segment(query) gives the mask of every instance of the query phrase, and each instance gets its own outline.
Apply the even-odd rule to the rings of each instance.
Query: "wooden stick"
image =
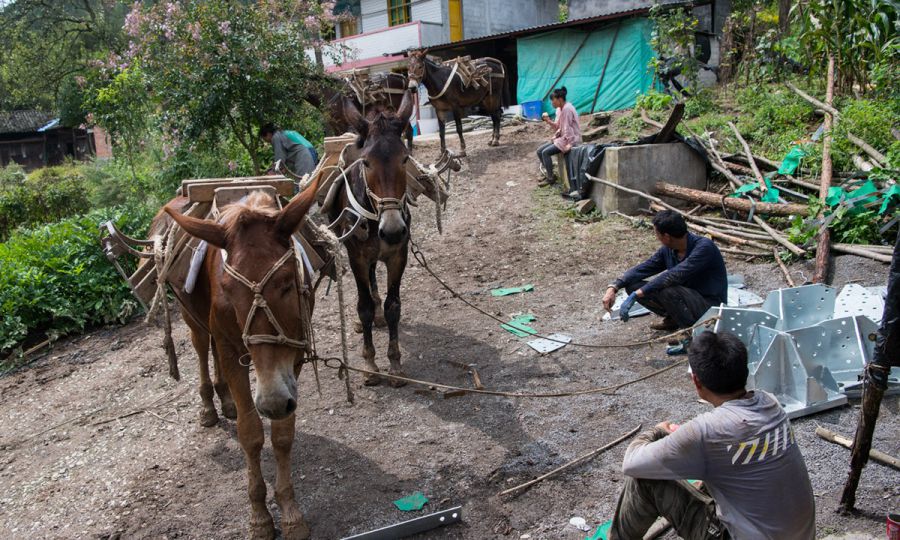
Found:
[[[838,113],[831,105],[833,99],[834,85],[834,54],[829,54],[828,61],[826,93],[826,111],[832,113],[826,115],[824,122],[824,129],[822,167],[822,172],[819,199],[825,201],[832,181],[832,162],[831,155],[832,129]],[[824,226],[817,235],[816,262],[812,283],[825,283],[827,279],[829,266],[830,238],[830,230]],[[820,220],[824,213],[824,208],[819,215]]]
[[[852,450],[853,441],[839,434],[820,426],[816,428],[816,434],[821,438],[833,443]],[[871,449],[869,453],[869,458],[883,465],[891,467],[900,470],[900,459],[897,458],[875,449]]]
[[[835,121],[840,118],[840,112],[831,105],[831,101],[826,97],[826,103],[824,103],[804,92],[791,83],[786,81],[786,86],[810,103],[832,115]],[[833,69],[831,71],[831,77],[832,84],[830,86],[833,93]],[[833,57],[829,57],[829,65],[833,68]]]
[[[724,246],[718,246],[720,252],[725,253],[750,257],[766,257],[771,255],[769,253],[761,252],[757,252],[742,250],[735,248]]]
[[[770,246],[756,241],[735,236],[710,227],[705,227],[689,222],[687,224],[688,228],[693,229],[704,234],[726,241],[730,243],[742,246],[749,246],[764,250],[769,250]]]
[[[634,435],[641,429],[640,423],[637,427],[608,444],[581,456],[549,472],[530,481],[500,492],[497,496],[503,496],[524,489],[551,477],[568,468],[592,458],[615,446]]]
[[[806,255],[806,251],[792,243],[777,231],[771,227],[763,220],[755,214],[753,217],[754,221],[758,224],[777,242],[785,247],[794,254],[801,257]]]
[[[764,179],[756,164],[749,146],[736,127],[730,120],[728,124],[732,130],[743,149],[751,169],[753,173],[760,185],[760,190],[765,192],[767,189]]]
[[[783,274],[785,278],[788,285],[792,288],[796,286],[796,285],[789,272],[788,269],[782,260],[778,252],[777,248],[773,248],[773,253],[775,260]]]
[[[891,262],[891,255],[860,248],[845,244],[835,244],[830,247],[835,251],[865,257],[878,261],[890,264]]]
[[[890,246],[875,245],[867,244],[852,244],[838,243],[833,246],[842,247],[846,247],[863,249],[875,252],[893,254],[894,248]]]
[[[881,168],[887,161],[885,156],[863,140],[848,132],[847,135],[848,140],[866,152],[876,163]]]
[[[817,192],[820,188],[820,186],[801,180],[791,176],[786,176],[789,182],[798,186],[806,188]]]
[[[790,203],[769,203],[759,202],[754,205],[748,200],[740,198],[724,197],[700,190],[696,190],[662,182],[655,183],[656,193],[696,203],[701,203],[715,207],[723,207],[749,214],[755,205],[755,212],[774,215],[806,215],[808,209],[806,205]]]
[[[645,110],[642,108],[640,111],[641,119],[647,124],[657,128],[661,129],[665,126],[661,123],[651,119]]]

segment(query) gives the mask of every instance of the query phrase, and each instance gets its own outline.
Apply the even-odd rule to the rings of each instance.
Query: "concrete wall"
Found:
[[[685,144],[678,142],[674,143],[626,146],[606,149],[597,177],[619,185],[653,194],[655,182],[662,181],[696,189],[707,189],[707,172],[705,162]],[[592,182],[591,197],[604,216],[615,210],[624,214],[636,214],[640,208],[649,208],[648,200],[596,182]],[[666,198],[666,202],[678,206],[683,206],[685,202]]]
[[[462,0],[463,20],[463,38],[467,39],[535,26],[558,22],[559,5],[557,0],[531,0],[527,1],[507,0]]]

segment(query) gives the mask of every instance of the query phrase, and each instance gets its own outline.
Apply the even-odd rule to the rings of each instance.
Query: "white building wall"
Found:
[[[361,0],[360,4],[362,25],[361,32],[365,33],[387,28],[389,25],[389,20],[387,12],[387,0]]]
[[[336,64],[333,57],[336,53],[339,57],[337,63],[368,59],[403,50],[407,48],[416,48],[421,46],[419,24],[409,24],[391,28],[365,35],[360,35],[352,37],[327,45],[323,57],[325,66],[330,66]]]
[[[421,1],[412,0],[411,13],[412,21],[419,21],[432,23],[443,24],[442,11],[441,6],[442,0],[419,0]]]

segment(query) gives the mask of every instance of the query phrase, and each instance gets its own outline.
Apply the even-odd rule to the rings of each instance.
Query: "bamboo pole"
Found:
[[[816,433],[820,438],[852,450],[853,441],[843,436],[820,426],[816,428]],[[869,458],[883,465],[891,467],[900,470],[900,459],[897,458],[875,449],[870,449],[869,454]]]
[[[806,251],[792,243],[778,232],[767,224],[764,220],[755,215],[753,217],[754,221],[762,227],[771,237],[773,239],[780,244],[796,255],[801,257],[806,255]]]
[[[834,54],[829,54],[828,60],[826,94],[826,110],[829,114],[825,115],[824,128],[822,170],[819,199],[825,201],[831,184],[832,176],[832,168],[831,149],[833,124],[838,115],[836,110],[831,105],[833,100],[834,84]],[[828,278],[830,242],[830,230],[825,226],[818,234],[817,242],[815,271],[812,281],[816,283],[825,283]],[[823,216],[824,210],[819,215],[820,220]]]
[[[831,105],[831,101],[826,97],[826,103],[824,103],[804,92],[790,82],[785,82],[786,86],[810,103],[832,115],[836,122],[840,117],[840,112]],[[829,69],[831,84],[829,86],[833,93],[833,79],[834,71],[833,56],[829,56]]]
[[[876,163],[881,168],[887,161],[886,157],[880,152],[860,138],[849,132],[847,134],[848,140],[867,153]]]
[[[835,244],[830,247],[835,251],[869,258],[878,261],[886,263],[891,263],[891,255],[877,252],[845,244]]]
[[[733,122],[729,121],[728,125],[731,129],[742,147],[751,169],[753,173],[760,185],[760,190],[765,192],[767,189],[764,179],[756,164],[749,146],[745,139],[743,138]]]
[[[530,481],[500,492],[497,496],[504,496],[522,490],[553,476],[572,466],[579,464],[598,455],[615,446],[634,435],[641,429],[642,425],[638,425],[637,427],[613,441],[593,451],[583,455],[553,470]]]
[[[788,269],[782,260],[777,250],[777,248],[773,248],[773,255],[778,266],[782,272],[785,278],[788,285],[792,288],[796,286],[795,282],[790,274]]]

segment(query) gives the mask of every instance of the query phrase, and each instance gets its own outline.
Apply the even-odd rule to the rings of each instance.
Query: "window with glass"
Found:
[[[411,22],[411,0],[388,0],[388,6],[389,22],[390,26],[394,26]]]
[[[352,36],[358,34],[357,19],[355,17],[342,20],[339,22],[340,32],[340,37],[345,37]]]

